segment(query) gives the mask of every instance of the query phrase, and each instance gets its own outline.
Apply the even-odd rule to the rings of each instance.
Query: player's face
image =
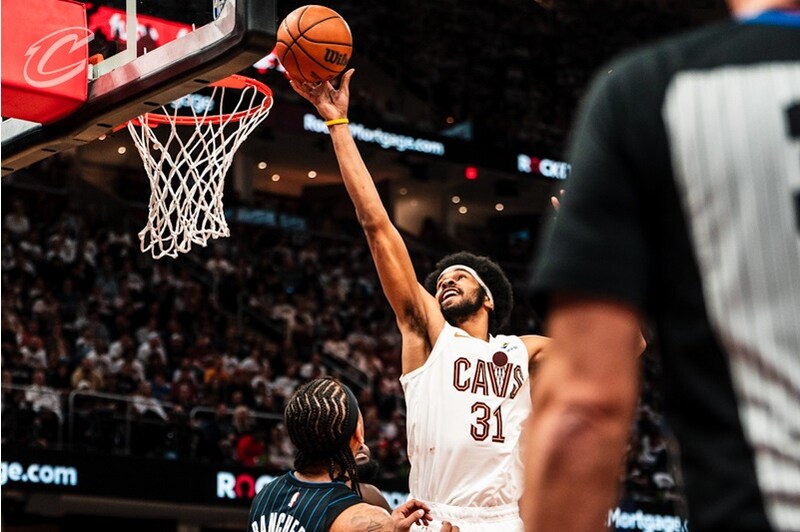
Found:
[[[365,434],[363,418],[360,409],[359,409],[356,429],[350,444],[351,450],[356,461],[358,463],[360,455],[366,454],[366,460],[372,457],[369,449],[364,442],[365,438]]]
[[[469,273],[461,270],[453,270],[442,275],[437,284],[436,297],[442,307],[452,304],[459,300],[465,293],[475,291],[479,285]]]
[[[439,302],[444,316],[447,321],[453,323],[470,316],[482,308],[485,296],[480,286],[470,273],[460,270],[454,270],[443,275],[439,280],[437,287],[436,297]]]
[[[355,451],[354,456],[357,465],[361,465],[366,463],[371,460],[371,452],[369,448],[365,443],[361,443],[358,449]]]
[[[370,482],[375,479],[380,469],[380,465],[377,461],[372,459],[369,447],[362,443],[361,446],[355,453],[355,458],[359,480],[362,482]]]

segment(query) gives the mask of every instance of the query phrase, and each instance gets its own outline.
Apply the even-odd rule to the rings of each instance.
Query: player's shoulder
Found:
[[[257,517],[258,509],[263,510],[263,503],[266,498],[276,493],[286,489],[288,476],[289,474],[287,473],[278,477],[277,477],[262,487],[255,496],[252,501],[250,509],[250,515],[251,519]]]
[[[333,522],[330,527],[330,532],[375,532],[390,531],[393,529],[391,517],[385,509],[362,502],[349,507],[341,512]]]
[[[626,119],[636,121],[642,116],[642,110],[650,110],[644,114],[649,117],[657,115],[660,110],[660,103],[673,77],[680,71],[695,68],[699,61],[713,54],[736,34],[742,30],[741,26],[732,21],[726,21],[669,37],[624,53],[612,59],[597,72],[587,94],[584,110],[592,109],[592,115],[599,113],[604,117],[613,116],[613,120]],[[640,113],[628,113],[631,108],[639,109]]]
[[[789,59],[798,60],[798,49],[790,43],[800,43],[800,29],[760,24],[751,24],[727,19],[716,23],[665,38],[623,54],[610,62],[601,72],[613,74],[608,77],[611,81],[627,85],[631,82],[652,82],[660,79],[664,84],[677,73],[687,70],[706,70],[726,66],[752,64],[770,60]]]
[[[697,50],[704,50],[718,42],[722,42],[730,38],[731,34],[739,30],[741,26],[730,20],[725,21],[703,27],[690,30],[657,40],[650,44],[642,46],[619,56],[614,60],[620,68],[634,68],[649,64],[653,61],[664,61],[685,59],[689,57],[696,57]]]
[[[524,335],[519,337],[522,342],[525,346],[528,352],[528,355],[530,359],[534,358],[546,351],[551,341],[549,337],[537,335]]]

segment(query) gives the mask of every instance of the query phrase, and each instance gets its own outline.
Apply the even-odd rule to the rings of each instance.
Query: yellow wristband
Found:
[[[337,118],[335,119],[329,120],[325,122],[325,125],[329,127],[340,124],[349,124],[349,122],[348,118]]]

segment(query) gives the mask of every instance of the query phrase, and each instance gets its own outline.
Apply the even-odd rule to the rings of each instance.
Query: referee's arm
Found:
[[[533,414],[528,429],[530,439],[526,446],[526,494],[523,511],[527,529],[538,532],[557,531],[575,532],[602,530],[607,511],[614,504],[630,426],[638,395],[638,357],[641,339],[639,314],[627,305],[602,300],[556,297],[552,302],[548,333],[552,340],[548,356],[543,359],[538,371],[536,388],[533,393]]]

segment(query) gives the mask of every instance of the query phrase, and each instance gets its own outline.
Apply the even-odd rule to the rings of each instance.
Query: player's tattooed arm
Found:
[[[350,507],[345,510],[335,519],[330,528],[330,532],[391,532],[394,530],[393,521],[387,512],[381,508],[364,503],[360,503]]]
[[[372,532],[380,532],[386,530],[390,530],[390,528],[386,528],[386,523],[379,522],[371,517],[363,517],[359,516],[352,519],[350,523],[350,530]]]

